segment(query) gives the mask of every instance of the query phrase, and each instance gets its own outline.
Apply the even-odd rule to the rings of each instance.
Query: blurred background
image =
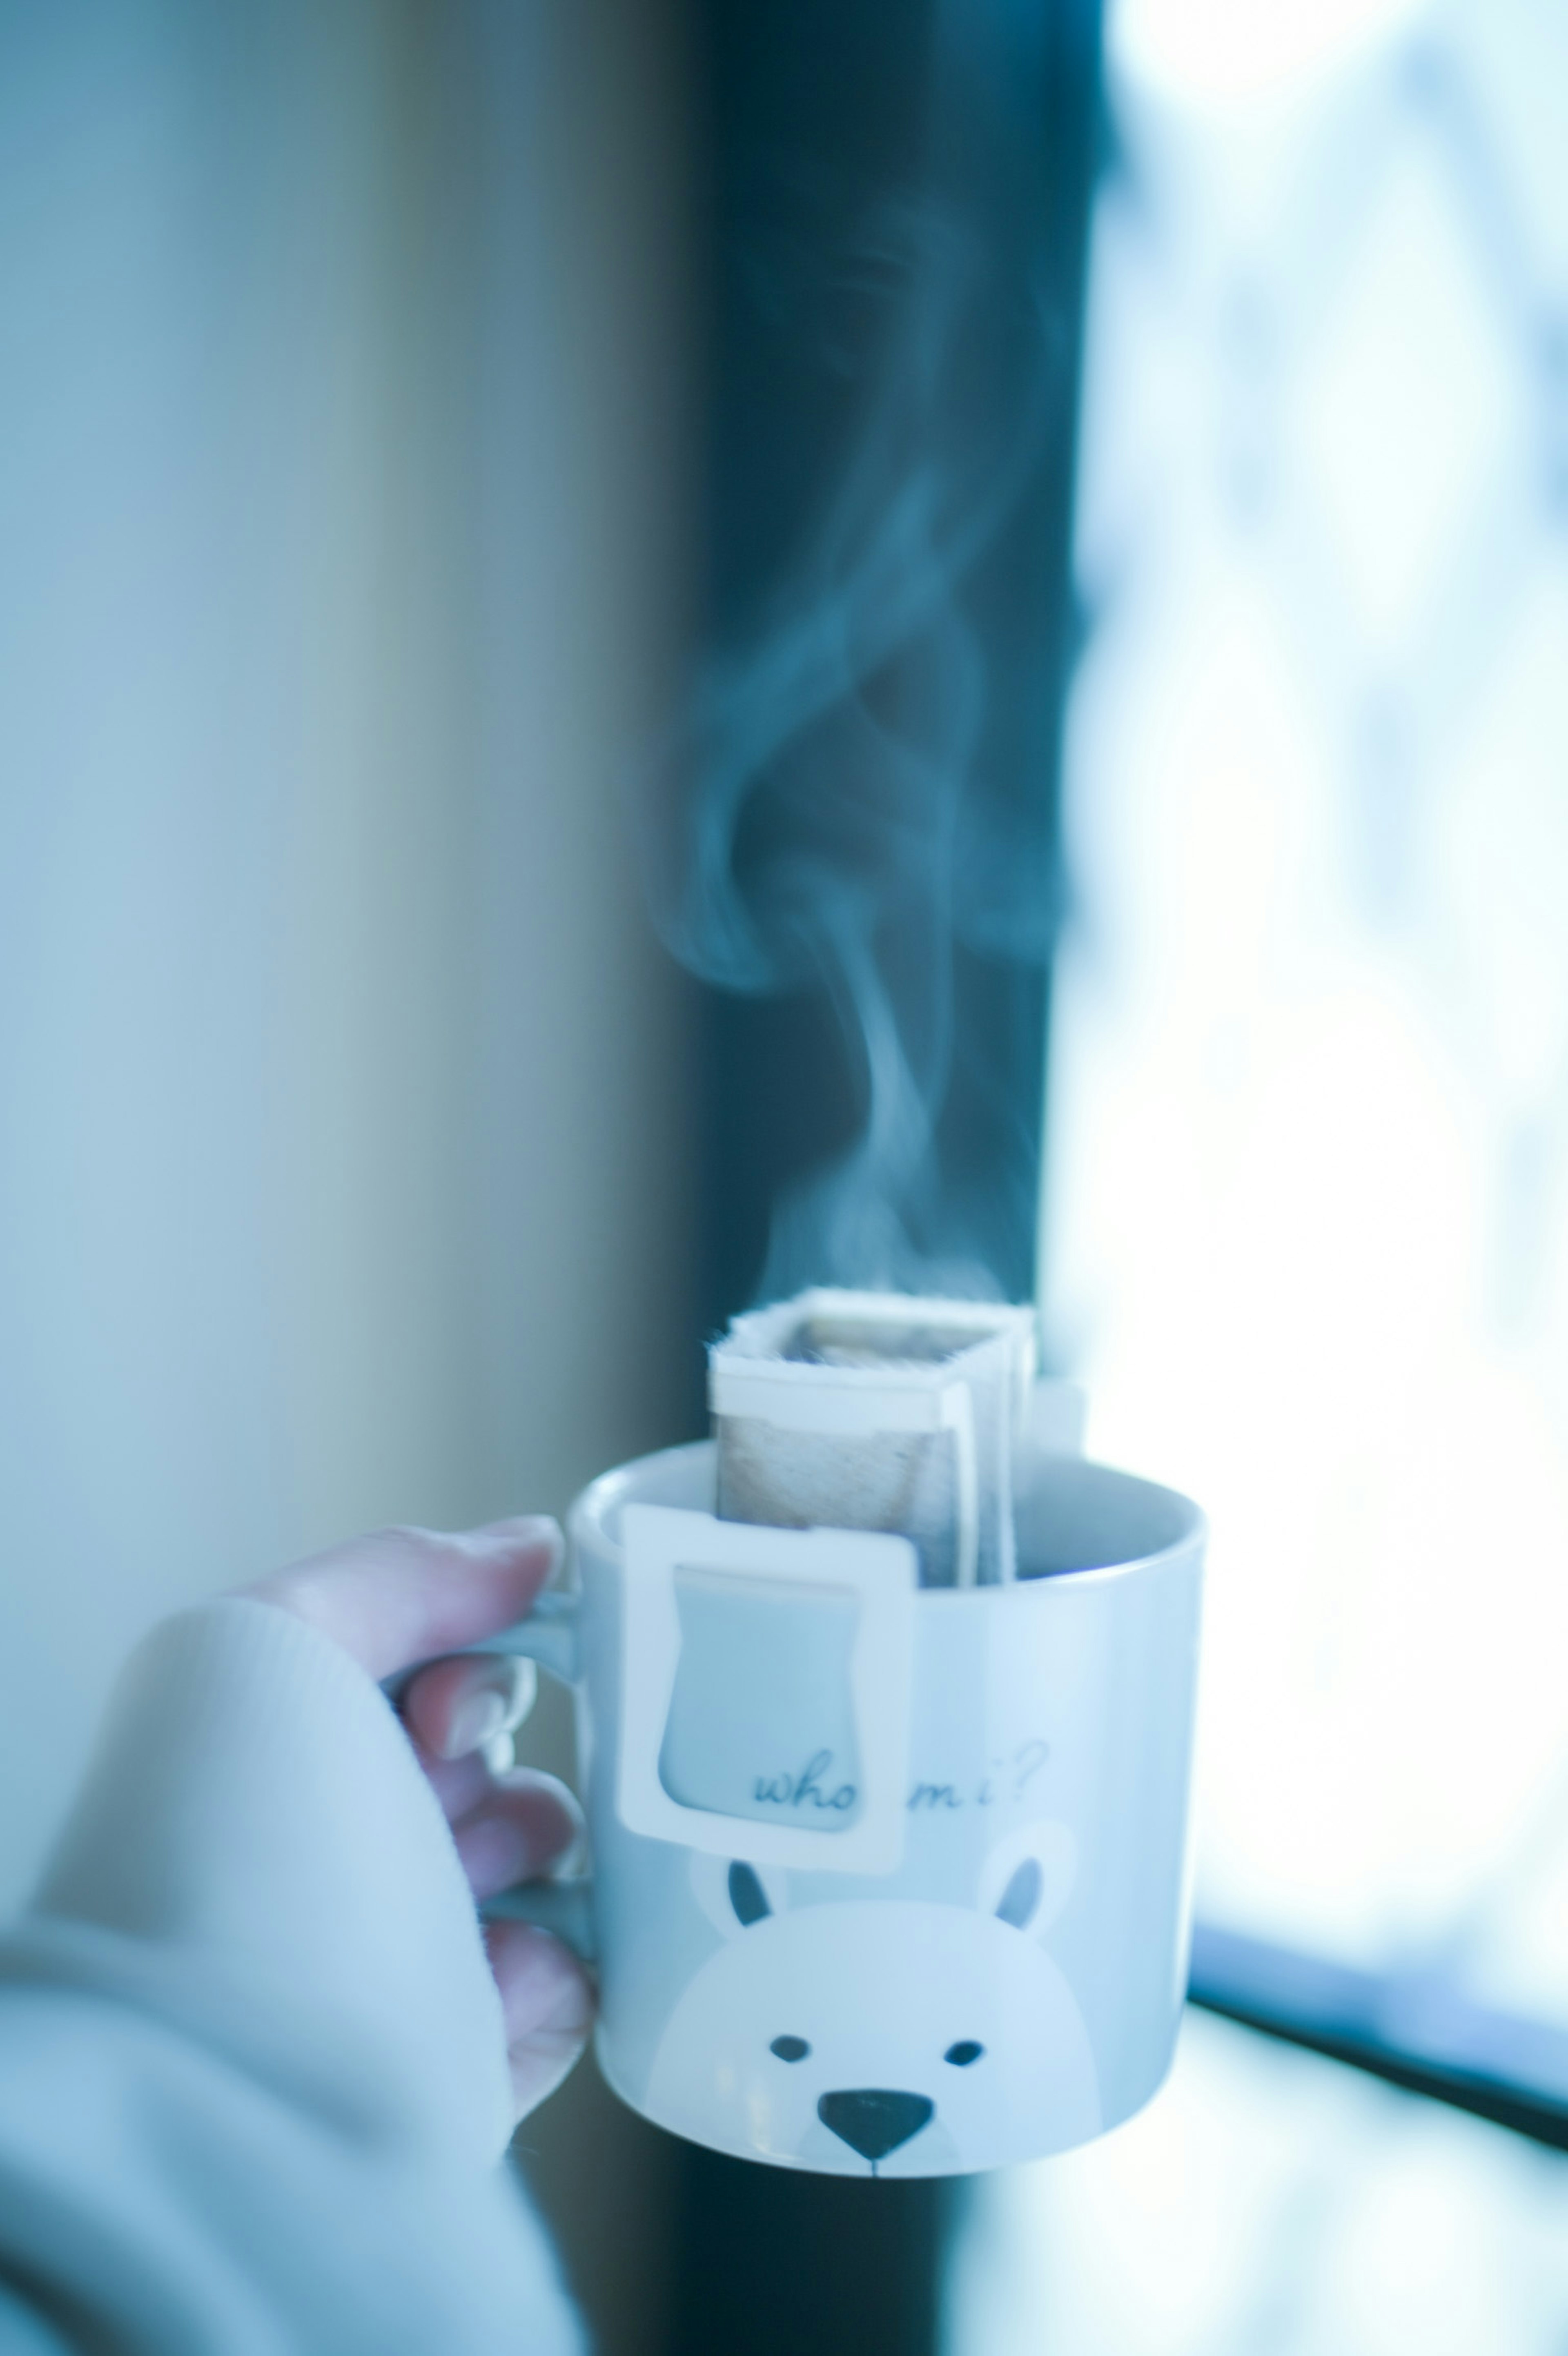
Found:
[[[0,1],[0,1901],[24,1897],[118,1659],[159,1613],[358,1528],[555,1508],[603,1466],[701,1429],[701,1339],[785,1270],[970,1269],[1042,1307],[1049,1363],[1090,1384],[1091,1451],[1193,1493],[1211,1514],[1193,2008],[1172,2083],[1144,2116],[1079,2156],[961,2186],[855,2185],[719,2161],[632,2119],[583,2066],[519,2150],[608,2356],[854,2349],[857,2355],[1561,2356],[1568,2332],[1568,25],[1528,0],[188,0]],[[748,945],[687,887],[713,842]],[[569,1762],[559,1696],[529,1730],[532,1756]],[[826,1169],[859,1224],[816,1225]]]

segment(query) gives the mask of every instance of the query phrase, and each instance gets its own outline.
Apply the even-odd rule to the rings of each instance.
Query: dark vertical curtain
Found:
[[[1075,638],[1069,550],[1088,206],[1098,138],[1099,0],[695,0],[709,350],[703,637],[710,652],[757,644],[832,533],[852,541],[866,518],[843,522],[846,482],[885,507],[922,462],[938,470],[936,555],[949,573],[940,629],[927,616],[868,693],[974,705],[950,721],[932,704],[933,757],[961,766],[940,874],[911,911],[886,890],[879,953],[929,1100],[934,1136],[902,1207],[915,1245],[939,1261],[972,1260],[1011,1299],[1033,1293],[1049,948],[1057,915],[1056,791],[1064,681]],[[848,1149],[867,1118],[865,1050],[829,982],[799,969],[772,995],[713,991],[705,1002],[705,1315],[710,1329],[754,1297],[766,1259],[770,1206],[783,1190]],[[785,751],[797,774],[752,795],[734,851],[737,891],[804,844],[857,889],[878,857],[890,868],[908,844],[822,838],[824,805],[854,760],[841,712]],[[946,1015],[927,1015],[919,1001],[941,961]]]
[[[946,1029],[936,1045],[921,1032],[932,1129],[906,1216],[921,1248],[972,1257],[1010,1298],[1033,1293],[1051,941],[1058,906],[1056,811],[1063,693],[1076,636],[1069,549],[1088,217],[1098,140],[1099,0],[694,0],[708,343],[705,648],[718,653],[757,641],[859,476],[863,504],[898,497],[901,469],[934,460],[942,473],[945,604],[894,656],[890,683],[867,687],[917,711],[931,677],[951,676],[963,751],[918,922],[891,894],[877,949],[895,991],[919,994],[930,958],[932,891],[945,914]],[[919,2181],[866,2183],[752,2166],[683,2146],[673,2349],[682,2356],[926,2356],[936,2348],[942,2250],[960,2189]],[[866,1058],[831,985],[804,962],[774,994],[703,991],[703,1330],[711,1333],[756,1295],[776,1197],[851,1145],[867,1117]],[[737,888],[790,852],[791,826],[822,827],[833,793],[832,720],[805,793],[761,794],[734,845]],[[851,883],[875,891],[875,862],[909,854],[908,844],[843,841],[831,831],[813,873],[834,883],[833,859],[863,862]],[[911,327],[909,289],[926,308]]]

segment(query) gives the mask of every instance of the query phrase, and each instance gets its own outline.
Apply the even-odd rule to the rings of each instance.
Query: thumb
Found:
[[[563,1540],[559,1526],[549,1516],[531,1515],[505,1520],[456,1535],[399,1527],[359,1538],[254,1582],[239,1591],[289,1612],[336,1642],[378,1681],[421,1661],[474,1644],[522,1618],[562,1558]]]

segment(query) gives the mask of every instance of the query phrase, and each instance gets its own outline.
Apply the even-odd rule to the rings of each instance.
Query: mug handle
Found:
[[[479,1913],[483,1921],[520,1921],[542,1929],[563,1941],[585,1964],[593,1965],[598,1959],[593,1902],[594,1877],[581,1874],[558,1880],[541,1880],[517,1885],[481,1903]]]
[[[562,1683],[574,1687],[580,1676],[579,1598],[576,1593],[550,1590],[540,1594],[526,1619],[443,1658],[491,1655],[521,1656],[532,1660]],[[591,1875],[554,1880],[538,1880],[499,1892],[479,1907],[482,1919],[522,1921],[541,1927],[563,1940],[585,1963],[596,1961]],[[394,1705],[411,1680],[430,1663],[416,1663],[383,1682],[383,1689]]]
[[[527,1618],[464,1649],[469,1655],[521,1655],[532,1659],[558,1680],[569,1686],[575,1684],[580,1675],[580,1648],[578,1635],[579,1595],[553,1589],[540,1594]],[[401,1675],[399,1688],[424,1665],[421,1664]]]

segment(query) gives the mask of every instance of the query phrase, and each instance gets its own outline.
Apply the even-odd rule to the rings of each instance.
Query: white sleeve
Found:
[[[392,1711],[372,1682],[331,1642],[271,1605],[230,1598],[165,1622],[132,1657],[114,1697],[90,1774],[28,1916],[0,1941],[0,2351],[105,2348],[157,2356],[575,2356],[582,2342],[542,2233],[515,2182],[498,2165],[510,2121],[502,2021],[470,1899],[444,1818]]]

